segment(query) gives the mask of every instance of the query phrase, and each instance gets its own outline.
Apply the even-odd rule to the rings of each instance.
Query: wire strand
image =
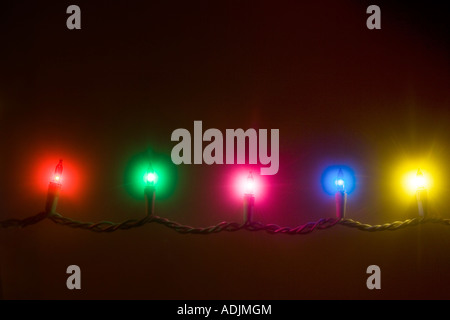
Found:
[[[22,219],[9,219],[4,221],[0,221],[0,227],[5,228],[22,228],[31,225],[36,224],[40,222],[48,217],[48,213],[44,212],[41,212],[36,215]]]
[[[36,224],[47,218],[59,225],[101,233],[107,233],[122,230],[126,230],[143,226],[150,223],[155,223],[160,224],[177,232],[183,234],[211,234],[225,231],[229,232],[233,232],[241,230],[254,231],[264,231],[270,234],[305,235],[311,233],[316,230],[322,230],[331,228],[339,224],[343,226],[357,229],[361,231],[371,232],[382,231],[393,231],[412,226],[416,226],[425,223],[435,223],[450,226],[450,219],[446,219],[433,217],[427,218],[415,218],[378,225],[373,225],[367,224],[351,219],[345,219],[323,218],[314,222],[310,222],[294,227],[284,227],[274,224],[265,224],[261,222],[249,222],[241,224],[236,222],[229,222],[223,221],[215,225],[204,227],[193,227],[188,225],[184,225],[172,220],[154,215],[150,215],[140,219],[130,219],[117,223],[108,221],[92,222],[84,222],[65,217],[58,213],[50,213],[42,212],[34,216],[28,217],[24,219],[11,219],[0,222],[0,227],[5,228],[21,228]]]
[[[396,221],[380,225],[374,225],[366,224],[350,219],[344,219],[340,221],[340,224],[349,227],[358,229],[362,231],[374,232],[379,231],[383,231],[387,230],[392,231],[400,229],[407,227],[425,223],[439,223],[450,226],[450,219],[445,219],[433,217],[431,218],[417,218],[409,219],[402,221]]]
[[[95,232],[113,232],[119,230],[125,230],[142,226],[146,224],[149,220],[148,216],[142,219],[131,219],[118,223],[108,221],[92,222],[84,222],[71,219],[63,216],[57,213],[52,213],[49,217],[54,223],[69,227],[74,228],[89,230]]]

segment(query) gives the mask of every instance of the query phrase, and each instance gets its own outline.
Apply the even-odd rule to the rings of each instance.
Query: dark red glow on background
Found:
[[[31,216],[43,210],[49,181],[60,158],[65,162],[58,211],[68,217],[85,221],[120,221],[144,215],[143,186],[129,192],[133,182],[142,184],[146,163],[140,177],[134,178],[133,156],[149,147],[170,159],[172,131],[182,127],[192,131],[194,120],[202,120],[205,128],[231,129],[248,128],[280,129],[280,168],[276,176],[260,176],[258,166],[236,165],[179,165],[169,176],[160,173],[156,193],[156,213],[184,224],[203,227],[223,220],[242,222],[243,191],[240,184],[252,169],[258,189],[255,195],[255,220],[291,226],[335,215],[334,196],[323,193],[320,177],[327,166],[347,163],[356,173],[357,188],[348,198],[348,216],[374,225],[412,217],[391,187],[391,173],[401,158],[429,155],[444,162],[450,158],[449,60],[448,13],[434,3],[394,5],[392,0],[376,2],[382,9],[382,30],[369,32],[366,27],[366,7],[373,3],[355,0],[314,2],[290,1],[109,1],[79,1],[82,12],[82,30],[69,32],[66,27],[66,1],[1,1],[0,38],[2,42],[0,53],[0,171],[2,200],[0,214],[4,219]],[[0,231],[0,278],[6,298],[107,299],[189,299],[434,298],[450,298],[449,229],[432,225],[392,232],[367,234],[338,227],[301,237],[276,236],[250,232],[223,233],[207,236],[181,235],[157,224],[103,235],[67,228],[45,221],[28,229]],[[365,267],[375,263],[381,265],[383,288],[380,292],[365,290]],[[78,263],[82,269],[82,291],[66,290],[66,267]],[[450,204],[442,195],[439,211],[447,218]],[[439,179],[450,182],[448,169]],[[164,193],[163,184],[171,185]]]

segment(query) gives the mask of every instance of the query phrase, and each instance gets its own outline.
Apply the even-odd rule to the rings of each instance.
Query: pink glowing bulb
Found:
[[[229,185],[232,189],[230,193],[234,201],[242,201],[243,197],[253,197],[258,199],[258,202],[266,200],[266,188],[268,181],[267,177],[259,175],[255,170],[249,170],[253,168],[243,168],[238,170],[234,169],[231,175],[230,183]]]
[[[246,181],[245,190],[245,194],[250,195],[254,195],[255,189],[255,182],[251,171],[250,171]]]

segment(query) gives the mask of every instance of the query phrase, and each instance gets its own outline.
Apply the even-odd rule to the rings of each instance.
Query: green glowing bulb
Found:
[[[148,185],[155,185],[157,181],[158,178],[155,172],[152,171],[145,174],[144,180],[147,184]]]

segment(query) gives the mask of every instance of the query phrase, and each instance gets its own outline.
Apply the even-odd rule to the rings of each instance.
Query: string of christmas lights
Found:
[[[63,167],[61,159],[55,169],[53,177],[49,183],[45,211],[24,219],[11,219],[0,222],[0,228],[21,228],[38,223],[48,218],[55,223],[60,225],[97,232],[113,232],[119,230],[126,230],[143,226],[150,223],[158,223],[183,234],[210,234],[225,231],[232,232],[241,230],[254,231],[265,231],[271,234],[288,234],[293,235],[308,234],[316,230],[328,229],[339,224],[348,227],[370,232],[389,230],[392,231],[411,226],[415,226],[425,223],[436,223],[450,226],[450,219],[446,219],[427,216],[427,191],[425,187],[425,181],[422,171],[418,170],[416,176],[416,194],[419,217],[402,221],[396,221],[379,225],[372,225],[345,218],[347,199],[343,170],[339,169],[335,182],[336,188],[335,198],[336,204],[336,218],[324,218],[294,227],[284,227],[274,224],[266,224],[252,220],[255,201],[255,182],[251,171],[247,177],[243,202],[243,212],[244,222],[242,223],[224,221],[208,227],[194,227],[186,225],[155,215],[155,204],[156,184],[158,177],[150,164],[144,178],[146,184],[144,190],[146,209],[146,216],[141,219],[130,219],[117,223],[108,221],[92,222],[84,222],[71,219],[63,216],[56,211],[62,185],[62,177]]]

